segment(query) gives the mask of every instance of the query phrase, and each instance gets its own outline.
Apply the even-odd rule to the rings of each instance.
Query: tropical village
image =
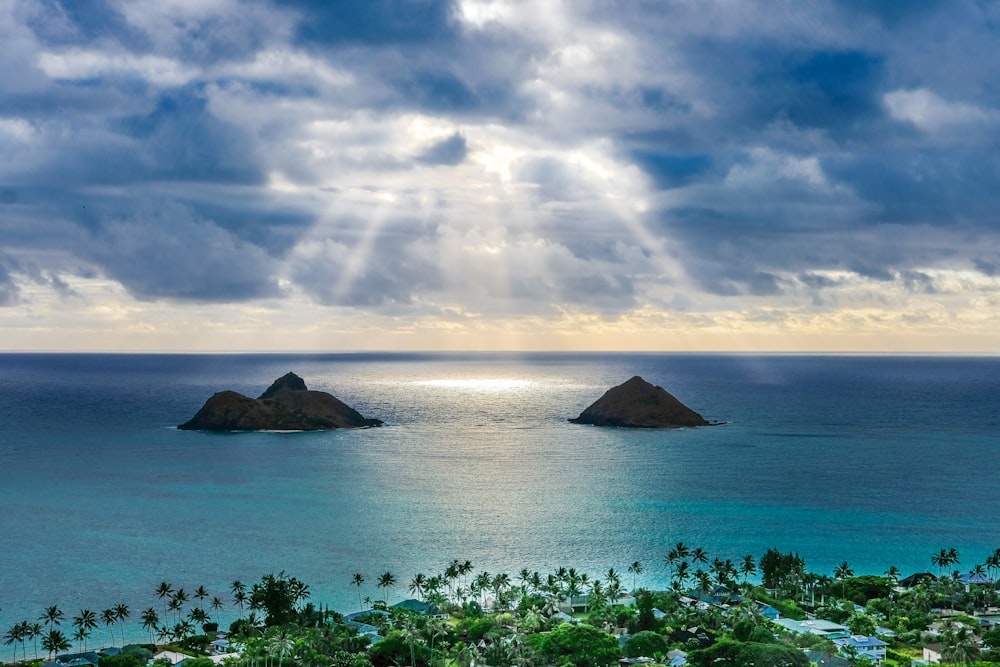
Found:
[[[828,574],[810,572],[801,556],[772,548],[758,558],[749,554],[733,562],[678,541],[656,565],[638,562],[594,576],[566,566],[547,573],[523,569],[515,575],[475,570],[470,561],[454,560],[437,574],[416,573],[407,583],[389,571],[376,576],[358,572],[345,585],[357,589],[358,609],[346,614],[311,601],[309,585],[283,572],[268,574],[252,585],[234,580],[226,592],[209,592],[203,585],[189,591],[165,581],[148,593],[153,604],[138,612],[122,602],[101,611],[68,612],[55,605],[44,607],[40,615],[14,624],[3,635],[11,666],[32,667],[454,667],[742,666],[1000,665],[1000,603],[996,583],[1000,565],[1000,549],[972,568],[961,568],[958,551],[944,548],[930,557],[931,570],[905,576],[893,565],[880,575],[856,575],[847,561]],[[670,582],[666,590],[649,590],[642,581],[655,566],[657,580]],[[126,624],[137,629],[140,623],[148,643],[126,643]],[[223,610],[236,619],[223,629],[218,621]]]

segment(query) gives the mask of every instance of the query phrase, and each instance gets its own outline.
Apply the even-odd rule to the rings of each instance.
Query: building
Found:
[[[841,649],[841,653],[846,654],[853,654],[859,657],[865,657],[869,659],[877,665],[883,664],[886,658],[886,649],[888,644],[876,637],[872,637],[861,635],[851,635],[845,638],[838,638],[833,640],[836,645]]]
[[[785,618],[779,618],[771,622],[794,634],[813,634],[833,640],[849,637],[850,635],[849,629],[843,625],[822,619],[810,619],[801,621]]]

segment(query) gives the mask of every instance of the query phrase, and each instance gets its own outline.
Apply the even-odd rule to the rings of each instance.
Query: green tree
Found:
[[[382,588],[384,591],[384,602],[388,604],[388,590],[396,585],[397,581],[395,575],[388,571],[380,575],[377,585],[378,588]]]
[[[50,658],[56,654],[65,651],[69,649],[71,645],[69,641],[61,631],[57,630],[51,630],[42,638],[42,646],[49,654]]]
[[[846,624],[852,635],[874,636],[876,630],[876,620],[864,612],[854,612],[847,620]]]
[[[537,654],[542,664],[563,665],[572,665],[576,667],[599,667],[616,663],[621,656],[617,639],[602,630],[586,624],[577,624],[566,623],[558,625],[553,631],[528,636],[527,640]]]
[[[97,627],[98,622],[96,614],[92,611],[87,609],[82,609],[79,613],[73,620],[73,624],[77,631],[73,638],[83,642],[83,650],[86,651],[86,640],[89,638],[91,631]]]
[[[631,563],[628,567],[628,572],[633,576],[633,582],[632,591],[636,590],[636,576],[643,573],[643,566],[641,562],[637,560]]]
[[[172,595],[174,591],[172,585],[166,581],[162,581],[156,588],[155,593],[159,599],[163,601],[164,607],[164,616],[167,616],[167,604],[168,600]]]
[[[112,607],[101,611],[101,620],[111,631],[111,645],[113,646],[115,642],[114,638],[113,629],[114,624],[117,623],[117,616],[115,611]]]
[[[365,578],[361,572],[355,572],[352,576],[352,584],[356,586],[358,594],[359,603],[359,607],[362,607],[361,586],[365,581]]]
[[[252,587],[249,598],[251,608],[262,610],[266,613],[264,621],[265,626],[269,627],[285,625],[296,618],[297,614],[296,605],[303,599],[303,595],[308,595],[307,586],[294,577],[289,577],[282,570],[278,575],[270,574],[263,576],[260,582]]]
[[[150,637],[150,644],[154,643],[153,631],[156,629],[159,622],[159,618],[158,614],[154,608],[150,607],[143,611],[140,618],[144,629],[148,630]]]
[[[630,658],[645,657],[654,658],[665,655],[669,649],[669,644],[666,638],[657,632],[647,630],[641,631],[631,636],[623,647],[623,652],[624,656]]]
[[[125,643],[124,628],[124,623],[130,616],[130,609],[125,603],[119,603],[113,609],[116,619],[120,626],[122,641],[123,647]]]
[[[64,614],[57,606],[53,605],[54,606],[47,607],[43,613],[38,619],[46,624],[48,630],[52,630],[54,626],[58,626],[64,618]]]

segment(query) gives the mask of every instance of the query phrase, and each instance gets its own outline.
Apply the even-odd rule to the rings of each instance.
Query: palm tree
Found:
[[[284,657],[293,651],[295,646],[294,642],[286,633],[282,632],[273,639],[268,648],[272,651],[278,653],[279,660],[278,667],[281,667]]]
[[[674,577],[674,585],[677,590],[681,590],[683,589],[687,579],[690,575],[690,566],[686,560],[682,560],[676,570]]]
[[[219,620],[218,616],[218,612],[222,609],[224,605],[220,598],[216,596],[211,600],[211,606],[215,612],[215,621],[218,625]]]
[[[365,581],[363,574],[359,572],[355,572],[352,577],[352,584],[356,586],[358,594],[359,600],[359,606],[363,606],[362,604],[361,591],[361,586]]]
[[[43,638],[42,645],[49,653],[50,658],[55,654],[69,649],[71,644],[61,631],[57,630],[50,630]]]
[[[167,602],[166,598],[170,597],[173,593],[173,588],[171,584],[163,580],[157,587],[155,593],[157,597],[164,601],[164,616],[167,612]]]
[[[73,634],[73,639],[78,642],[78,644],[82,649],[85,645],[85,640],[89,637],[90,631],[85,628],[77,626]]]
[[[17,642],[23,642],[24,632],[24,626],[20,623],[16,623],[10,627],[4,636],[4,641],[5,645],[14,645],[12,665],[17,663]]]
[[[159,617],[156,611],[152,606],[143,611],[141,617],[142,626],[149,632],[150,638],[150,644],[154,643],[153,631],[157,628],[159,621]]]
[[[123,647],[125,643],[124,630],[124,623],[130,616],[130,611],[128,606],[123,603],[120,603],[115,606],[113,610],[115,614],[116,618],[120,625]]]
[[[110,630],[117,621],[117,614],[113,608],[109,608],[101,611],[101,620]],[[111,645],[114,646],[114,636],[112,630],[111,635]]]
[[[38,645],[37,638],[42,635],[43,629],[41,624],[36,622],[34,623],[28,624],[26,631],[27,633],[27,637],[33,640],[34,648],[34,656],[37,660],[38,652]]]
[[[96,628],[98,623],[96,614],[92,610],[83,609],[79,613],[73,620],[73,625],[79,630],[73,637],[78,640],[83,639],[83,650],[86,651],[86,641],[89,637],[92,630]]]
[[[854,576],[854,572],[847,561],[844,561],[834,569],[834,577],[837,579],[842,581],[842,597],[846,597],[846,579]]]
[[[38,620],[46,623],[50,632],[53,628],[53,625],[59,625],[64,618],[64,613],[56,606],[55,605],[48,607],[38,619]]]
[[[395,575],[388,571],[380,575],[377,585],[378,588],[384,589],[384,600],[387,605],[388,598],[388,589],[395,586],[397,582]]]
[[[890,565],[890,567],[886,570],[884,574],[891,582],[894,586],[897,582],[900,574],[899,568],[894,565]]]
[[[178,612],[182,610],[183,606],[190,598],[183,588],[179,588],[172,594],[171,602],[174,603],[175,612]]]
[[[754,558],[752,554],[748,554],[744,556],[739,568],[740,573],[743,575],[745,586],[747,584],[749,576],[756,574],[757,570],[757,566]]]
[[[642,574],[643,570],[643,564],[639,561],[635,561],[629,565],[628,570],[633,576],[633,585],[632,590],[635,591],[636,589],[636,579],[637,575]]]
[[[205,588],[205,587],[200,584],[192,595],[201,602],[209,596],[209,592]]]
[[[410,582],[408,590],[416,595],[419,599],[423,599],[424,590],[425,588],[427,579],[425,575],[421,573],[417,573]]]
[[[700,547],[696,547],[691,553],[691,558],[693,563],[697,563],[708,564],[708,555],[706,551]]]

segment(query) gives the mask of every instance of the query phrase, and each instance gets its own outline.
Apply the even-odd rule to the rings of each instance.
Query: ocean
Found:
[[[378,575],[392,571],[400,583],[388,593],[390,603],[409,597],[406,585],[415,573],[438,574],[454,559],[471,561],[477,571],[553,570],[561,565],[599,576],[613,566],[630,586],[629,563],[643,563],[638,585],[664,586],[669,575],[662,556],[678,540],[732,561],[773,548],[800,553],[810,571],[828,574],[844,560],[859,574],[879,574],[894,564],[905,574],[932,569],[930,554],[952,546],[960,552],[960,568],[971,568],[1000,545],[1000,497],[996,464],[1000,439],[1000,358],[650,354],[441,354],[191,355],[0,354],[0,632],[57,604],[69,619],[84,607],[99,612],[122,601],[132,608],[131,639],[146,638],[137,620],[140,609],[163,607],[152,591],[163,580],[192,592],[199,584],[224,600],[223,624],[235,618],[228,585],[283,571],[308,583],[313,601],[347,613],[359,607],[353,572],[366,576],[360,595],[379,599]],[[254,397],[289,370],[386,425],[381,428],[308,433],[201,433],[176,430],[216,391],[230,388]],[[567,423],[607,389],[635,375],[660,385],[717,425],[695,429],[641,430],[590,427]],[[99,628],[90,646],[109,634]]]

